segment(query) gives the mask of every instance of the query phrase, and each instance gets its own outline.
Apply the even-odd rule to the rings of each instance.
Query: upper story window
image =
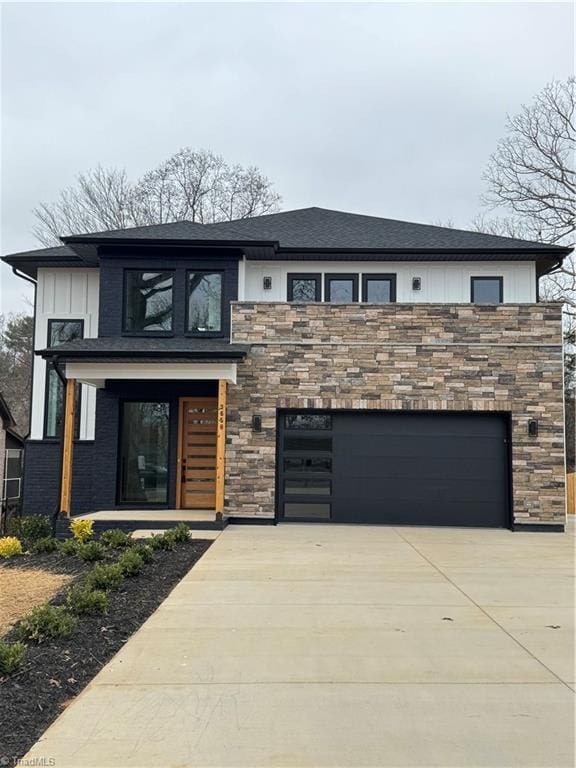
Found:
[[[321,301],[321,274],[296,274],[292,273],[288,275],[288,284],[287,299],[290,302],[307,303],[317,302]]]
[[[62,425],[64,398],[64,385],[53,365],[49,363],[47,366],[45,408],[44,433],[45,438],[56,438],[60,436]],[[64,320],[50,319],[48,323],[48,347],[55,347],[70,341],[83,338],[83,320]],[[75,438],[79,436],[80,416],[80,406],[81,386],[76,385],[76,409]]]
[[[134,270],[125,271],[124,315],[124,331],[132,333],[171,333],[173,326],[173,272],[158,272]]]
[[[358,301],[358,274],[325,274],[325,301],[332,303],[350,303]]]
[[[394,302],[396,301],[396,275],[368,274],[362,275],[362,301],[364,302],[380,304]]]
[[[479,304],[498,304],[503,302],[503,277],[471,277],[471,302]]]
[[[203,335],[207,334],[220,335],[223,327],[222,316],[223,272],[201,271],[192,271],[187,273],[187,321],[186,328],[188,333]]]

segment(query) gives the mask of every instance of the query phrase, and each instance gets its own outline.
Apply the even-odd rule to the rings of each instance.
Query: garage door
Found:
[[[280,413],[279,418],[278,518],[286,520],[363,523],[500,527],[509,527],[509,472],[507,419],[501,414],[451,413],[416,413],[299,411]]]

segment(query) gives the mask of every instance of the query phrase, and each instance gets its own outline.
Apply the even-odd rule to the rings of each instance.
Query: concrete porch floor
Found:
[[[96,522],[103,521],[157,522],[161,524],[161,520],[182,521],[190,523],[215,520],[216,514],[214,510],[164,509],[156,509],[134,510],[131,509],[127,510],[106,510],[75,516],[75,519],[90,519]]]
[[[286,525],[228,527],[154,614],[29,752],[26,761],[53,759],[59,768],[179,767],[212,768],[287,768],[478,767],[569,768],[574,762],[574,539],[570,534],[512,533],[507,531],[353,526]]]

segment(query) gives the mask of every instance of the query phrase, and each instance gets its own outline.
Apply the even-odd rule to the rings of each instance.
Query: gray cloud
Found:
[[[549,80],[571,74],[573,57],[573,10],[569,3],[240,4],[24,3],[3,6],[2,253],[34,247],[32,209],[38,201],[54,199],[61,188],[72,183],[77,172],[99,164],[125,166],[132,177],[153,166],[183,145],[211,148],[231,161],[257,164],[274,180],[287,208],[316,205],[418,221],[451,220],[464,227],[478,211],[482,169],[503,130],[505,115],[529,100]],[[4,309],[17,309],[26,288],[3,266],[2,295]]]

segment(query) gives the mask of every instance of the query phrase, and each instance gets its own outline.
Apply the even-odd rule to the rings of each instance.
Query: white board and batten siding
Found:
[[[84,320],[84,338],[98,337],[99,269],[72,269],[74,270],[39,268],[38,273],[35,326],[35,350],[41,350],[48,346],[47,332],[49,320]],[[40,357],[35,355],[33,381],[33,394],[30,439],[39,440],[43,439],[46,378],[46,362]],[[80,425],[80,440],[94,440],[96,397],[96,390],[92,387],[82,386]]]
[[[287,274],[292,273],[322,273],[322,299],[324,299],[324,275],[334,273],[353,273],[361,275],[383,273],[396,275],[396,302],[417,303],[470,303],[471,277],[479,276],[503,277],[504,303],[528,303],[536,301],[536,275],[534,262],[493,261],[463,262],[355,262],[302,261],[280,262],[247,261],[244,266],[245,284],[239,292],[239,299],[248,301],[278,302],[287,300]],[[412,280],[415,276],[421,278],[421,290],[412,290]],[[272,288],[268,290],[263,289],[263,277],[272,277]]]

